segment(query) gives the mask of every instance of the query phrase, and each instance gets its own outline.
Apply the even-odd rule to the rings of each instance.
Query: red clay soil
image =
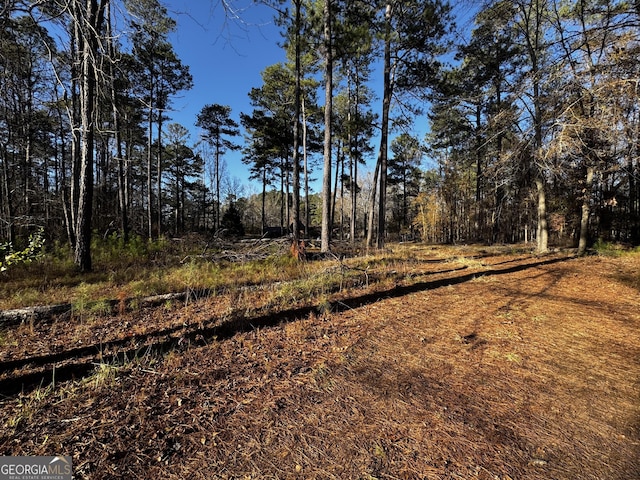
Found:
[[[414,261],[396,269],[406,278],[367,297],[368,291],[351,291],[331,310],[220,337],[203,335],[182,342],[178,329],[170,352],[144,354],[119,365],[98,365],[92,375],[0,400],[0,455],[72,455],[75,479],[373,479],[585,479],[630,480],[640,478],[640,256],[578,258],[488,254],[481,258],[476,250],[461,250],[446,262],[427,249],[416,251]],[[25,356],[52,353],[132,334],[223,319],[238,298],[214,297],[184,307],[137,312],[100,321],[104,329],[85,319],[69,319],[47,324],[26,326],[2,333],[0,365]],[[30,365],[1,373],[18,378]],[[359,306],[347,299],[361,296]]]

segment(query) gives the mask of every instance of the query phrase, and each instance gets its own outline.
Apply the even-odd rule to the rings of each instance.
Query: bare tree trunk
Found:
[[[291,224],[290,200],[291,196],[290,187],[291,184],[290,179],[290,168],[288,160],[288,156],[285,162],[286,169],[285,178],[285,197],[284,195],[285,203],[285,222],[284,226],[286,232]]]
[[[340,240],[344,240],[344,168],[345,170],[344,161],[344,156],[343,154],[340,164],[340,198],[341,202],[340,209]]]
[[[548,251],[548,230],[546,204],[546,191],[543,167],[538,159],[542,148],[543,132],[542,97],[540,90],[541,86],[540,71],[540,62],[543,57],[543,50],[545,10],[547,4],[546,0],[534,0],[532,1],[518,1],[517,6],[522,16],[521,32],[525,41],[531,68],[532,94],[531,101],[533,105],[534,153],[534,181],[537,193],[538,204],[537,211],[537,253],[544,253]]]
[[[307,146],[307,134],[306,113],[304,97],[301,99],[302,117],[302,127],[303,131],[302,135],[303,149],[304,178],[305,202],[305,218],[304,229],[305,237],[309,236],[310,215],[309,194],[309,174],[308,169]]]
[[[123,152],[121,142],[120,134],[116,133],[116,137],[118,161],[117,160],[118,168],[118,198],[120,210],[120,225],[124,243],[127,243],[129,239],[129,225],[128,210],[126,190],[125,167],[124,165],[125,161],[123,157]],[[118,131],[119,125],[115,128],[117,133]]]
[[[83,22],[79,30],[84,34],[80,44],[81,48],[80,116],[82,124],[79,181],[78,208],[78,217],[76,223],[76,244],[74,260],[79,269],[84,272],[90,271],[92,267],[90,247],[91,241],[93,190],[93,183],[94,177],[93,166],[94,128],[96,76],[98,45],[98,37],[104,17],[104,10],[110,1],[106,0],[99,6],[97,2],[89,0],[86,4],[86,11],[82,15],[80,11],[81,5],[76,5],[74,22]]]
[[[350,237],[352,245],[355,245],[356,237],[357,213],[357,167],[357,158],[353,157],[350,164],[350,186],[351,208],[350,231]]]
[[[485,219],[484,209],[481,204],[482,194],[481,192],[482,188],[483,164],[482,166],[483,154],[481,130],[481,106],[479,101],[476,107],[476,183],[475,202],[476,220],[475,231],[476,240],[482,240],[484,235],[485,227],[484,229]]]
[[[72,249],[75,243],[73,229],[74,224],[71,218],[71,210],[69,194],[69,189],[67,180],[66,165],[67,151],[65,147],[65,130],[61,109],[56,109],[58,116],[58,120],[60,127],[59,135],[61,140],[60,141],[59,164],[57,168],[59,171],[57,182],[57,189],[60,193],[65,227],[69,244]],[[59,103],[60,100],[56,93],[56,99]]]
[[[220,136],[218,135],[216,138],[215,164],[214,163],[215,173],[216,195],[215,210],[214,231],[218,231],[220,228],[220,169]]]
[[[356,210],[357,188],[356,172],[357,156],[352,145],[357,145],[357,132],[354,139],[352,132],[352,128],[349,128],[347,144],[348,144],[349,158],[349,174],[350,196],[351,205],[350,218],[350,243],[355,246],[356,226]],[[351,76],[349,73],[348,80],[348,90],[347,100],[348,124],[352,125],[351,107],[352,109],[351,96]],[[355,104],[356,112],[356,119],[358,116],[357,112],[358,104],[358,81],[356,81],[356,100]]]
[[[109,63],[110,89],[112,108],[114,139],[116,145],[118,192],[118,202],[120,213],[120,227],[122,236],[125,243],[127,243],[129,236],[128,215],[125,192],[124,169],[124,163],[120,125],[120,116],[117,105],[118,105],[117,96],[115,85],[115,76],[113,66],[115,54],[113,39],[111,17],[111,8],[106,10],[107,20],[106,19],[107,36],[107,46],[110,59]]]
[[[593,166],[588,166],[587,168],[585,186],[583,192],[581,211],[580,234],[577,255],[581,256],[585,255],[588,241],[588,231],[590,212],[590,206],[592,186],[593,186],[594,170],[595,170]]]
[[[23,126],[23,130],[25,137],[25,143],[26,141],[23,175],[24,206],[24,210],[27,215],[30,215],[31,211],[31,197],[30,193],[32,189],[30,185],[31,173],[31,155],[32,137],[31,132],[30,120]]]
[[[285,224],[285,203],[287,200],[285,197],[285,185],[286,181],[285,177],[286,173],[286,162],[283,156],[280,161],[280,224],[281,234],[285,233],[284,232]]]
[[[633,161],[633,157],[629,155],[627,163],[629,190],[629,207],[630,219],[628,227],[631,232],[631,239],[634,244],[637,244],[640,240],[640,181],[637,180],[635,176],[640,174],[640,169],[637,165],[634,169]],[[636,158],[636,164],[640,166],[640,161]]]
[[[377,247],[379,249],[384,248],[385,233],[386,227],[386,199],[387,177],[388,138],[389,126],[389,114],[393,87],[391,81],[391,63],[390,40],[390,32],[391,28],[390,23],[391,6],[387,5],[387,33],[385,42],[384,65],[384,86],[381,135],[379,155],[380,173],[379,172],[380,184],[378,218]]]
[[[132,185],[131,178],[131,170],[129,166],[128,162],[123,162],[123,166],[124,170],[123,174],[124,184],[124,203],[127,207],[127,211],[131,211],[131,202],[132,196],[131,189]],[[132,142],[129,135],[128,140],[125,144],[125,154],[127,159],[131,159],[133,155],[132,150]]]
[[[162,142],[163,110],[158,108],[158,138],[156,172],[156,185],[157,196],[156,201],[157,207],[157,233],[158,239],[162,234],[162,162]]]
[[[77,21],[73,23],[71,35],[71,58],[73,59],[71,67],[71,91],[69,120],[71,128],[72,141],[71,146],[71,173],[70,196],[70,226],[72,233],[69,240],[72,248],[75,250],[76,242],[76,224],[78,212],[79,173],[80,165],[80,145],[81,141],[80,136],[81,125],[78,92],[79,88],[80,66],[78,51],[82,36],[80,32],[80,23]],[[73,5],[74,12],[78,7]],[[74,13],[74,19],[79,17]],[[67,96],[65,91],[65,101]]]
[[[326,252],[330,251],[331,229],[330,221],[331,209],[331,164],[332,150],[331,145],[332,127],[331,123],[332,117],[333,69],[332,39],[331,37],[332,33],[331,0],[325,0],[324,15],[325,71],[325,103],[324,122],[325,126],[324,139],[324,159],[323,182],[322,201],[323,205],[322,216],[321,251]]]
[[[292,232],[294,245],[297,247],[299,240],[300,208],[300,172],[299,149],[301,97],[301,54],[300,43],[301,15],[300,11],[301,7],[301,0],[294,0],[295,12],[295,80],[294,105],[293,152],[293,173],[292,186],[293,190],[292,221],[293,227]]]
[[[378,180],[379,173],[380,169],[380,162],[378,159],[374,173],[372,184],[371,193],[369,200],[369,215],[367,221],[366,244],[367,248],[372,247],[374,227],[375,211]]]
[[[535,151],[534,156],[535,182],[538,203],[537,210],[537,253],[545,253],[548,251],[548,230],[545,180],[543,171],[538,159],[542,148],[542,119],[541,98],[539,90],[538,67],[534,66],[535,77],[533,86],[534,92],[534,107]]]
[[[262,191],[261,214],[261,220],[263,232],[266,225],[266,192],[267,182],[266,173],[267,169],[265,165],[263,168]]]
[[[151,98],[149,105],[148,131],[147,150],[147,210],[148,232],[148,239],[152,241],[153,235],[153,195],[152,172],[152,141],[153,109],[151,106],[153,102]],[[150,97],[154,97],[152,93]]]
[[[544,253],[548,251],[548,227],[547,222],[546,199],[546,194],[544,180],[541,174],[536,176],[535,182],[537,191],[537,253]]]
[[[8,156],[6,145],[2,145],[2,171],[3,175],[2,182],[2,197],[3,213],[7,227],[7,241],[15,245],[15,230],[13,224],[13,211],[11,195],[11,189],[9,185]]]
[[[630,239],[633,244],[638,244],[640,240],[640,181],[638,181],[640,170],[640,162],[638,159],[638,153],[640,153],[640,148],[638,142],[640,131],[640,114],[636,112],[633,121],[633,127],[628,136],[628,140],[630,147],[627,156],[627,177],[629,188],[629,204],[628,208],[629,216],[629,220],[627,226],[630,232]],[[637,96],[638,90],[638,85],[636,82],[636,91],[634,92]],[[634,158],[636,162],[636,166],[634,168]],[[638,8],[640,11],[640,3]]]
[[[343,158],[342,153],[342,149],[341,140],[338,140],[337,152],[336,157],[336,165],[332,195],[331,212],[330,223],[332,226],[335,225],[335,215],[337,204],[337,196],[339,179],[340,171],[340,166]]]
[[[186,190],[185,185],[184,178],[185,177],[181,176],[180,187],[180,202],[179,200],[180,216],[179,215],[180,226],[179,231],[182,232],[184,231],[186,225],[185,214],[185,199],[186,195],[185,190]],[[189,228],[193,229],[193,225]]]

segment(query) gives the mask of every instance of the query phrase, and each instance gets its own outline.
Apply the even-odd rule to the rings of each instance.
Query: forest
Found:
[[[0,461],[55,455],[79,479],[189,479],[624,480],[640,478],[640,2],[616,0],[256,0],[251,6],[268,9],[281,38],[282,63],[266,62],[242,112],[213,94],[189,121],[176,122],[179,98],[195,87],[196,69],[178,56],[176,0],[0,0]],[[241,19],[247,5],[237,0],[211,0],[210,7],[230,25]],[[249,173],[241,181],[230,174],[231,159]]]
[[[297,238],[317,235],[325,252],[335,238],[382,248],[389,239],[420,239],[426,242],[532,243],[538,252],[546,252],[550,245],[577,247],[579,255],[595,243],[640,244],[639,55],[640,3],[620,0],[535,0],[460,2],[471,17],[461,22],[447,1],[304,0],[267,0],[282,31],[283,61],[262,71],[263,84],[247,92],[255,109],[235,116],[230,105],[207,103],[193,121],[202,134],[195,143],[188,141],[188,127],[171,121],[171,105],[176,95],[194,86],[189,67],[178,58],[168,37],[177,24],[160,0],[27,1],[7,0],[0,9],[0,167],[0,244],[6,255],[27,248],[28,239],[41,234],[51,244],[67,245],[80,271],[91,271],[91,238],[151,239],[197,232],[215,235],[260,235],[276,226]],[[242,186],[224,176],[224,157],[238,149],[262,192],[244,196]],[[422,138],[414,134],[416,122],[428,118],[428,133]],[[313,191],[313,178],[322,182],[320,191]],[[222,11],[231,9],[232,2],[222,1]]]

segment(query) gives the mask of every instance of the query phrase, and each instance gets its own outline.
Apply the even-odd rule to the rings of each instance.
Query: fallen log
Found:
[[[25,323],[40,322],[51,319],[53,316],[66,314],[72,312],[74,306],[70,303],[65,304],[47,305],[32,306],[16,309],[0,311],[0,329]],[[209,296],[211,292],[190,291],[188,292],[171,293],[139,298],[124,299],[126,307],[145,308],[156,307],[170,301],[186,301],[193,297]],[[113,310],[119,308],[121,304],[121,300],[110,300],[106,302]],[[87,309],[90,310],[92,305],[105,302],[92,302],[88,304]]]
[[[69,312],[72,308],[71,304],[56,304],[58,305],[38,306],[26,307],[10,310],[0,311],[0,328],[27,322],[40,321],[51,317],[55,315],[63,314]]]

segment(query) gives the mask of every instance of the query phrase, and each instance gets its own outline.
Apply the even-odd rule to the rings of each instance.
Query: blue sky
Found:
[[[248,95],[251,88],[262,86],[261,72],[268,66],[285,60],[285,52],[279,45],[282,41],[281,28],[274,24],[275,11],[263,5],[254,5],[251,0],[225,0],[237,10],[226,14],[221,0],[161,0],[167,6],[170,16],[178,22],[177,30],[170,38],[177,54],[183,63],[189,66],[194,82],[194,87],[174,98],[171,122],[179,123],[192,132],[191,141],[195,143],[198,139],[198,130],[195,126],[196,117],[204,105],[216,103],[231,106],[233,118],[239,123],[240,113],[252,113]],[[225,155],[226,175],[248,187],[246,194],[260,192],[262,187],[257,182],[249,180],[249,169],[241,161],[241,152],[230,152]],[[454,13],[465,35],[472,26],[471,21],[475,0],[461,0],[455,2]],[[421,141],[428,128],[426,117],[417,118],[414,133]],[[371,88],[381,91],[382,75],[373,74]],[[373,111],[379,111],[381,107],[379,99],[373,103]],[[238,137],[236,142],[243,144],[243,137]],[[319,191],[320,185],[312,185],[315,189]],[[320,172],[314,175],[320,177]]]
[[[237,19],[228,18],[219,0],[164,0],[170,16],[178,22],[178,29],[170,38],[177,55],[183,63],[189,66],[194,82],[193,88],[178,95],[173,101],[174,111],[170,112],[171,122],[179,123],[192,132],[191,141],[198,141],[198,128],[194,126],[197,115],[205,104],[219,104],[231,106],[231,116],[239,123],[240,112],[251,113],[252,109],[248,95],[251,88],[262,86],[261,72],[268,66],[285,60],[284,50],[278,45],[282,40],[279,27],[274,25],[274,11],[268,7],[254,5],[243,8],[238,7],[239,1],[231,2],[237,10]],[[228,176],[237,178],[243,185],[249,185],[249,170],[241,161],[240,152],[228,152],[225,157]],[[242,145],[244,139],[240,137],[235,140]]]

